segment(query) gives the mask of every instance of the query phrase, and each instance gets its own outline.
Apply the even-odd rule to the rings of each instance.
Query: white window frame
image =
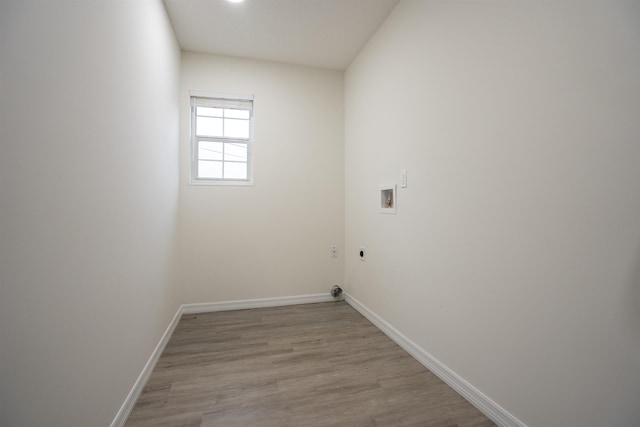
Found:
[[[212,93],[199,91],[190,91],[190,115],[191,129],[190,133],[191,147],[190,176],[190,184],[196,185],[249,186],[253,185],[253,135],[254,113],[253,103],[254,99],[253,95],[236,95]],[[198,100],[204,100],[213,104],[217,104],[222,108],[228,108],[234,104],[242,105],[243,109],[250,104],[249,135],[249,139],[237,139],[225,137],[198,137],[196,134],[196,109]],[[243,143],[247,144],[247,179],[202,178],[198,177],[198,149],[200,141],[213,141],[225,143]]]

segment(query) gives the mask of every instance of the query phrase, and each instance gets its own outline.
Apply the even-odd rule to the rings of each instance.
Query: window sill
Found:
[[[197,186],[253,186],[253,180],[217,180],[195,179],[191,178],[189,183],[190,185]]]

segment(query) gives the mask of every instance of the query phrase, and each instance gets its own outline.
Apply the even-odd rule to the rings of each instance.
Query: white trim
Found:
[[[303,304],[329,302],[336,300],[328,293],[315,294],[296,296],[291,296],[257,299],[237,300],[205,303],[187,304],[182,305],[182,309],[184,314],[200,313],[222,311],[239,310],[257,308],[282,306]]]
[[[254,95],[236,95],[189,90],[190,100],[190,145],[191,149],[190,162],[189,184],[199,186],[253,186],[253,169],[254,161],[253,156],[254,130],[255,114]],[[198,151],[198,145],[203,140],[219,142],[226,144],[236,142],[246,144],[247,148],[247,161],[237,163],[246,163],[247,172],[246,179],[204,178],[198,178],[198,171],[199,160]],[[212,137],[198,137],[196,134],[196,125],[198,100],[203,101],[208,100],[219,108],[234,108],[233,106],[225,107],[225,103],[235,102],[239,103],[238,108],[249,111],[249,134],[248,138],[236,139],[222,136]],[[222,159],[223,169],[226,160]]]
[[[215,98],[220,99],[232,99],[252,101],[254,100],[254,94],[234,94],[218,92],[213,92],[198,90],[189,90],[189,96],[192,97]]]
[[[181,305],[177,311],[133,386],[111,424],[110,427],[122,427],[126,422],[137,400],[147,383],[155,366],[178,323],[183,314],[189,314],[257,308],[328,302],[337,301],[328,293],[291,296],[256,299],[240,300]]]
[[[176,313],[162,336],[160,340],[133,386],[117,414],[111,424],[111,427],[123,427],[137,400],[147,383],[155,366],[178,323],[182,314],[182,307],[179,307]]]
[[[428,353],[352,296],[345,292],[345,301],[399,345],[413,357],[477,408],[498,425],[504,427],[526,427],[526,425],[442,363]]]

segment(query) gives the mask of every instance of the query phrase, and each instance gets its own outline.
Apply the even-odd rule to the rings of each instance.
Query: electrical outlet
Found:
[[[358,252],[359,258],[361,261],[365,261],[366,259],[366,250],[364,247],[360,247]]]
[[[331,245],[329,248],[330,257],[332,258],[336,258],[338,257],[337,246],[335,245]]]

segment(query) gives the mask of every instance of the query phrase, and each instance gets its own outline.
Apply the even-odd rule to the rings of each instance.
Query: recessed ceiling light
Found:
[[[241,3],[245,1],[243,0],[227,0],[228,2],[233,3]]]

